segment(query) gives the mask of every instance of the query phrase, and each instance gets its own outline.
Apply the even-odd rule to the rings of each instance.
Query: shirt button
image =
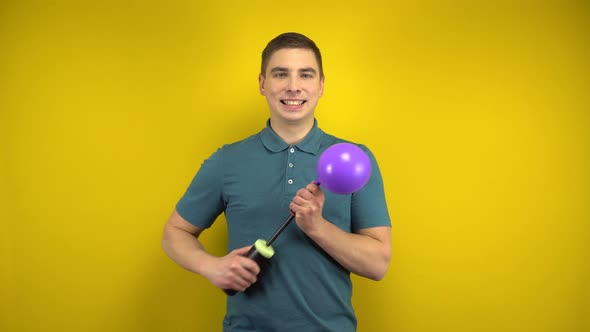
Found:
[[[295,151],[295,149],[294,148],[290,148],[289,152],[290,150],[290,153],[294,153]]]
[[[291,179],[289,179],[288,182],[289,184],[293,184],[294,181]]]
[[[289,163],[288,166],[292,168],[294,165],[293,163]]]

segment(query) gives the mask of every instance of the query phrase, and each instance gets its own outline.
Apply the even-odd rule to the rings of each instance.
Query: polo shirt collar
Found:
[[[295,147],[304,152],[314,154],[318,153],[323,135],[323,131],[318,126],[317,120],[314,118],[314,125],[310,131]],[[270,119],[266,122],[266,127],[261,131],[260,135],[262,142],[266,148],[273,152],[279,152],[286,149],[290,146],[273,131],[270,125]]]

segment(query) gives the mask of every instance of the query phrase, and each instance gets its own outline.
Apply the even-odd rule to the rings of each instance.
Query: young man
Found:
[[[270,117],[265,128],[257,134],[238,142],[223,146],[204,162],[165,226],[162,242],[165,252],[179,265],[206,278],[218,288],[238,290],[237,294],[227,298],[227,312],[223,323],[224,331],[328,331],[347,332],[356,330],[356,319],[351,302],[352,290],[350,272],[379,281],[386,273],[390,258],[390,222],[380,172],[374,157],[366,147],[359,145],[370,157],[372,164],[371,178],[361,190],[349,195],[333,194],[314,184],[317,160],[326,148],[343,140],[327,134],[318,128],[313,112],[324,88],[324,76],[320,52],[314,42],[301,34],[286,33],[272,39],[263,52],[259,86],[269,105]],[[198,240],[200,233],[211,225],[222,212],[226,214],[230,253],[222,257],[215,257],[208,253]],[[277,252],[263,269],[254,261],[244,256],[257,238],[269,238],[290,212],[295,214],[296,225],[290,225],[273,244]]]

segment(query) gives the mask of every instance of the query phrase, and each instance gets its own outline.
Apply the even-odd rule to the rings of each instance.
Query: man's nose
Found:
[[[296,77],[293,77],[289,78],[287,87],[288,91],[295,92],[299,92],[300,90],[300,83],[298,78]]]

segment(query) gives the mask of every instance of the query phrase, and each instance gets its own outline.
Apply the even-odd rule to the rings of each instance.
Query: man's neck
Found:
[[[271,127],[275,133],[289,145],[293,145],[298,143],[310,132],[313,127],[314,123],[314,119],[312,117],[311,121],[302,122],[294,123],[286,123],[278,121],[273,121],[271,117]]]

